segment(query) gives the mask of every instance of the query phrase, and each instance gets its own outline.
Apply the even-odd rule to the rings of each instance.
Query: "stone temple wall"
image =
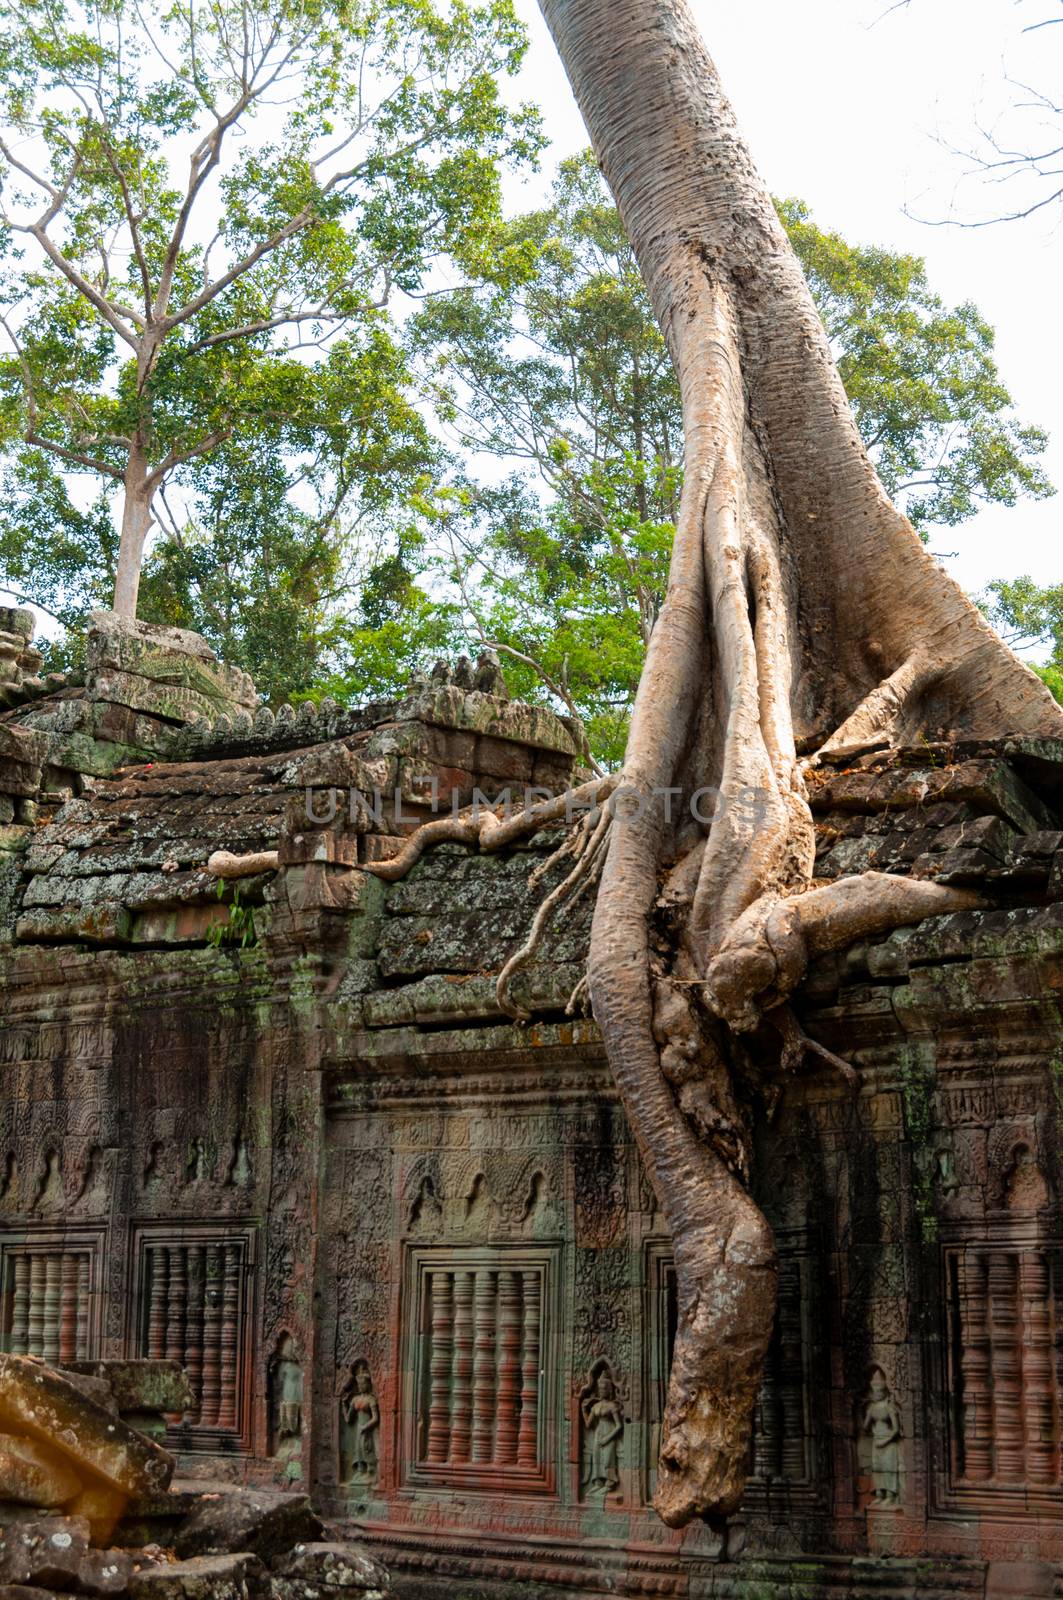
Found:
[[[923,923],[818,963],[798,999],[804,1028],[859,1068],[858,1093],[813,1072],[790,1083],[760,1133],[754,1187],[777,1232],[780,1310],[757,1414],[746,1503],[724,1538],[704,1526],[670,1533],[648,1509],[676,1304],[669,1240],[626,1128],[593,1022],[564,1011],[587,946],[588,904],[559,925],[515,990],[534,1020],[516,1027],[497,1010],[493,977],[550,884],[527,883],[557,836],[493,857],[441,845],[394,886],[365,873],[436,807],[506,788],[562,789],[575,767],[572,734],[550,713],[506,701],[490,661],[416,683],[404,701],[352,711],[329,705],[272,716],[196,642],[119,629],[98,618],[85,683],[34,681],[14,619],[0,739],[0,1342],[59,1362],[131,1355],[175,1356],[187,1366],[197,1403],[167,1430],[186,1476],[310,1484],[322,1511],[361,1529],[406,1595],[671,1595],[700,1600],[930,1599],[1063,1596],[1063,1237],[1059,1216],[1063,961],[1063,747],[1029,740],[898,752],[816,774],[820,877],[871,867],[975,886],[984,909]],[[213,849],[278,851],[278,869],[219,890],[204,863]]]

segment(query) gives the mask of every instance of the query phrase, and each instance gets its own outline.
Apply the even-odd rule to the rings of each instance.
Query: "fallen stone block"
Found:
[[[257,1556],[242,1551],[236,1554],[198,1556],[190,1559],[156,1565],[134,1574],[130,1579],[127,1591],[132,1600],[255,1600],[268,1593],[268,1579],[265,1568]]]
[[[129,1498],[167,1487],[174,1469],[173,1457],[156,1444],[144,1438],[83,1393],[64,1375],[28,1357],[0,1355],[0,1430],[34,1439],[55,1451],[77,1476],[81,1490],[64,1505],[72,1515],[85,1515],[91,1523],[94,1542],[105,1543]]]
[[[0,1584],[32,1584],[50,1588],[71,1586],[70,1577],[89,1550],[90,1526],[84,1518],[57,1517],[13,1522],[0,1519]]]
[[[174,1550],[180,1558],[225,1551],[248,1551],[268,1561],[288,1553],[294,1546],[322,1540],[326,1534],[325,1526],[313,1511],[306,1494],[292,1494],[271,1490],[231,1490],[221,1490],[213,1497],[204,1496],[175,1539]]]
[[[133,1573],[133,1561],[128,1553],[118,1548],[88,1549],[78,1567],[75,1586],[79,1593],[103,1597],[125,1593]]]
[[[77,1374],[106,1386],[120,1415],[130,1419],[146,1414],[182,1414],[194,1404],[194,1396],[184,1369],[177,1360],[139,1359],[86,1361],[62,1367],[64,1372]]]
[[[274,1562],[274,1571],[279,1578],[294,1580],[326,1590],[343,1589],[383,1595],[389,1591],[390,1579],[387,1570],[358,1545],[344,1542],[298,1543],[290,1553]]]
[[[129,1503],[115,1531],[115,1542],[125,1548],[139,1549],[156,1544],[166,1547],[172,1547],[178,1527],[198,1506],[202,1497],[202,1488],[172,1487],[167,1490],[139,1497]]]
[[[81,1480],[71,1466],[54,1450],[33,1439],[23,1436],[0,1434],[0,1500],[9,1500],[24,1505],[47,1509],[61,1506],[73,1498],[81,1489]]]

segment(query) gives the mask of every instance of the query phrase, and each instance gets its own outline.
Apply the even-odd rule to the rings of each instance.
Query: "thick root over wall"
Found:
[[[684,0],[540,0],[636,254],[681,383],[685,426],[684,489],[666,600],[650,642],[610,829],[587,838],[560,901],[600,874],[589,965],[589,991],[619,1092],[675,1243],[679,1317],[654,1504],[667,1524],[724,1517],[738,1507],[745,1484],[752,1413],[776,1309],[776,1256],[769,1226],[746,1188],[756,1103],[741,1037],[768,1020],[778,1032],[780,1074],[809,1056],[828,1070],[850,1070],[804,1037],[788,1002],[813,956],[869,934],[977,903],[965,891],[869,873],[820,889],[811,885],[814,839],[803,775],[819,751],[854,752],[931,738],[1063,733],[1063,714],[1038,679],[1010,654],[888,501],[863,448],[816,309]],[[685,801],[708,786],[720,796],[711,825],[699,823]],[[461,836],[495,849],[505,838],[492,821]],[[406,861],[375,869],[397,876]]]

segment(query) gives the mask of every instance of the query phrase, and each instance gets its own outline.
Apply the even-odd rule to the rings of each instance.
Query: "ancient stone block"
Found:
[[[203,1556],[147,1567],[131,1576],[127,1591],[131,1600],[257,1600],[258,1596],[268,1593],[268,1579],[262,1562],[254,1555],[246,1553]]]
[[[85,1519],[74,1517],[57,1517],[25,1521],[0,1521],[0,1583],[40,1585],[50,1589],[71,1587],[80,1565],[89,1552],[90,1527]]]
[[[232,1492],[219,1488],[215,1497],[204,1496],[177,1536],[174,1548],[181,1559],[225,1551],[249,1551],[265,1560],[286,1554],[297,1544],[319,1541],[325,1537],[324,1526],[312,1510],[308,1496],[267,1490]]]
[[[327,1592],[337,1589],[386,1594],[391,1583],[385,1568],[357,1544],[343,1542],[299,1543],[290,1553],[272,1564],[277,1576],[321,1587]]]
[[[63,1370],[98,1379],[109,1389],[119,1413],[134,1412],[185,1412],[194,1400],[184,1366],[177,1360],[143,1358],[76,1362]]]
[[[173,1458],[86,1397],[60,1373],[23,1356],[0,1355],[0,1426],[7,1432],[26,1435],[45,1444],[68,1463],[80,1482],[82,1492],[68,1503],[75,1512],[84,1504],[85,1514],[94,1525],[94,1535],[112,1525],[130,1497],[167,1486],[173,1470]]]
[[[42,1508],[57,1507],[72,1500],[81,1489],[81,1481],[76,1473],[61,1455],[40,1442],[24,1436],[0,1434],[0,1499]]]

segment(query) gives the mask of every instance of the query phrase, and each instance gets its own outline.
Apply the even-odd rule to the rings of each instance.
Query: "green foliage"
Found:
[[[221,949],[227,946],[236,946],[244,950],[256,942],[256,934],[253,907],[243,904],[238,886],[234,885],[228,903],[228,921],[212,923],[206,930],[206,941],[212,948]],[[217,888],[217,898],[222,902],[229,891],[229,884],[220,879]]]
[[[510,0],[330,0],[292,7],[286,0],[191,0],[145,12],[136,0],[0,0],[0,328],[6,348],[0,358],[0,581],[42,600],[66,622],[107,601],[116,570],[119,501],[126,526],[138,495],[159,527],[142,613],[200,624],[234,659],[305,685],[320,668],[323,620],[435,459],[389,319],[394,297],[420,293],[437,267],[505,283],[526,264],[509,246],[500,216],[500,166],[534,159],[541,143],[536,112],[507,108],[498,83],[519,66],[526,41]]]
[[[997,580],[990,584],[981,602],[990,620],[1007,641],[1018,648],[1049,646],[1051,652],[1047,664],[1033,666],[1057,700],[1063,703],[1063,585],[1039,586],[1027,574],[1012,580]]]
[[[1053,491],[1037,459],[1048,443],[1043,430],[1019,423],[1011,413],[1011,396],[1001,381],[993,356],[994,332],[970,302],[950,309],[929,287],[922,258],[849,244],[838,235],[817,229],[803,203],[792,199],[777,203],[779,214],[801,263],[827,330],[860,431],[886,489],[922,533],[934,524],[953,526],[971,517],[984,504],[1014,505],[1021,495],[1042,499]]]
[[[632,252],[590,151],[562,164],[550,207],[516,219],[506,232],[509,251],[531,253],[535,269],[521,281],[438,297],[414,322],[410,337],[415,359],[428,370],[437,413],[469,460],[493,456],[512,470],[505,480],[466,486],[461,514],[450,517],[441,563],[475,636],[498,641],[538,664],[505,661],[514,690],[539,695],[549,679],[587,720],[593,750],[610,765],[620,761],[644,650],[663,596],[681,482],[682,425],[675,379]],[[1043,433],[1016,423],[993,361],[992,332],[971,305],[949,310],[930,289],[920,259],[856,247],[815,227],[802,204],[786,200],[778,209],[804,267],[837,354],[860,430],[886,484],[919,527],[961,522],[985,502],[1012,504],[1018,496],[1051,493],[1037,459],[1046,444]]]

